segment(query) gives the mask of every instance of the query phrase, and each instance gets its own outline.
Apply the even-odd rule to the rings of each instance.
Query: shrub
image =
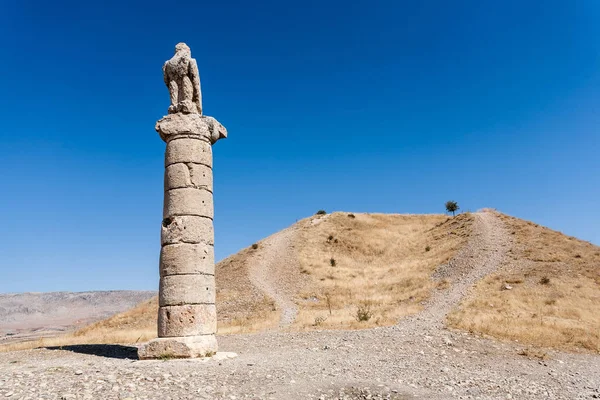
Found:
[[[159,359],[162,361],[168,361],[177,358],[173,353],[164,353],[159,356]]]
[[[324,210],[318,210],[316,213],[316,215],[324,215],[328,213]]]
[[[431,248],[428,244],[425,248],[425,251],[428,252],[432,249]]]
[[[314,326],[321,326],[327,319],[326,317],[320,316],[316,316],[314,322]]]
[[[364,322],[370,320],[373,315],[371,308],[371,303],[367,301],[363,301],[358,305],[355,317],[358,322]]]
[[[450,287],[450,281],[447,279],[443,279],[437,283],[437,289],[440,290],[444,290]]]
[[[530,358],[537,358],[541,360],[546,360],[549,358],[547,353],[544,352],[540,350],[533,349],[527,348],[525,348],[521,350],[516,354]]]
[[[521,278],[517,278],[519,277],[515,278],[510,278],[505,280],[505,283],[510,284],[520,284],[524,282],[525,281]]]
[[[456,211],[460,209],[459,205],[458,204],[456,201],[447,201],[445,204],[446,211],[448,212],[452,212],[453,216],[454,216]]]
[[[355,215],[353,213],[349,213],[348,216],[350,218],[355,218]]]
[[[331,295],[329,293],[325,293],[326,303],[329,311],[329,315],[332,315]]]
[[[334,238],[334,236],[333,235],[329,235],[328,240],[329,241],[333,240]]]
[[[333,267],[337,266],[336,265],[336,260],[332,257],[330,260],[330,265]]]
[[[258,249],[259,245],[257,243],[254,243],[254,245],[253,243],[251,247],[253,247],[251,248],[255,250]]]
[[[550,279],[547,277],[545,276],[540,279],[539,283],[543,285],[548,285],[550,283]]]

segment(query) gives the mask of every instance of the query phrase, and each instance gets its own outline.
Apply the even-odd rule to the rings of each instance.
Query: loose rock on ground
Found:
[[[0,354],[0,398],[16,399],[327,399],[600,399],[600,356],[592,354],[573,354],[547,350],[545,359],[524,356],[524,347],[518,343],[499,342],[445,329],[443,323],[446,313],[458,303],[476,281],[496,268],[511,245],[500,220],[491,212],[477,212],[473,238],[452,263],[452,268],[460,277],[451,288],[434,296],[422,313],[402,320],[397,326],[359,331],[325,331],[298,333],[276,332],[218,337],[220,349],[239,354],[237,358],[135,361],[136,349],[122,346],[78,346],[60,349],[41,349]]]

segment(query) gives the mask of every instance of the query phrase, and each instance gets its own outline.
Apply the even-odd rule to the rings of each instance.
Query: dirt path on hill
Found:
[[[493,211],[485,209],[472,214],[475,218],[472,228],[472,233],[467,243],[448,264],[440,267],[433,276],[438,279],[448,279],[452,285],[446,290],[434,292],[425,309],[417,315],[404,319],[399,323],[412,325],[417,321],[416,329],[418,325],[432,329],[443,329],[446,316],[450,311],[456,307],[478,281],[495,271],[502,263],[507,252],[512,248],[513,242],[505,227],[504,223]]]
[[[542,399],[588,400],[600,397],[600,356],[596,354],[571,354],[541,348],[542,356],[531,356],[520,343],[489,340],[462,332],[443,329],[444,317],[458,304],[476,282],[499,267],[512,242],[502,222],[493,211],[474,213],[473,233],[466,245],[447,266],[440,266],[434,277],[453,281],[449,290],[436,292],[422,313],[405,319],[395,326],[356,331],[266,332],[257,334],[219,335],[219,350],[237,352],[239,357],[231,359],[137,361],[135,347],[111,345],[86,345],[5,353],[0,355],[0,397],[8,399],[157,399],[183,400],[188,399],[343,400],[386,399],[390,400],[505,399],[535,400]],[[281,321],[284,325],[292,321],[297,310],[292,300],[298,284],[294,274],[299,274],[293,244],[298,231],[291,228],[261,242],[253,260],[252,282],[275,299],[283,312]]]
[[[301,286],[304,279],[301,275],[299,264],[295,252],[294,245],[298,231],[296,227],[292,226],[260,242],[260,250],[255,253],[249,261],[249,277],[251,282],[275,301],[277,307],[281,310],[280,327],[284,327],[294,323],[298,310],[293,299]]]
[[[416,315],[402,319],[398,324],[412,331],[422,330],[443,329],[446,316],[468,293],[475,283],[498,268],[512,245],[512,238],[507,232],[503,222],[492,210],[482,210],[473,214],[474,218],[471,235],[467,243],[447,265],[440,266],[434,275],[435,279],[447,279],[452,283],[448,290],[434,292],[423,311]],[[296,241],[298,231],[296,227],[291,227],[260,242],[260,249],[249,262],[250,267],[249,276],[252,283],[274,300],[281,311],[280,327],[288,326],[294,322],[298,309],[293,299],[298,292],[304,279],[299,271],[299,265],[293,245]]]

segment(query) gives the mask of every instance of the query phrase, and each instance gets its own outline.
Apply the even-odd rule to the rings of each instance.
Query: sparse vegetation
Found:
[[[600,286],[600,275],[597,255],[598,247],[586,242],[570,238],[560,233],[533,223],[504,215],[498,214],[505,224],[508,232],[515,232],[511,236],[515,243],[497,272],[481,280],[475,287],[473,292],[449,317],[448,322],[453,327],[502,339],[515,340],[527,345],[557,348],[567,350],[584,350],[600,352],[600,313],[597,312]],[[513,285],[512,290],[497,290],[499,281]]]
[[[510,284],[520,284],[524,282],[523,278],[519,277],[512,277],[505,279],[505,283]]]
[[[159,357],[160,360],[163,361],[168,361],[173,359],[176,358],[172,353],[168,353],[170,354],[164,354]]]
[[[368,321],[372,318],[373,314],[371,307],[371,302],[369,301],[361,301],[357,307],[356,313],[355,317],[358,322],[364,322]]]
[[[326,304],[328,309],[329,315],[332,316],[331,297],[329,293],[325,293]]]
[[[349,213],[348,216],[350,218],[356,218],[356,217],[353,213]]]
[[[521,350],[516,354],[533,359],[546,360],[549,358],[547,353],[539,349],[527,348],[525,348]]]
[[[109,318],[92,324],[85,327],[74,332],[60,336],[48,338],[42,338],[32,341],[12,343],[4,345],[0,345],[0,352],[45,347],[65,346],[77,344],[128,343],[144,342],[157,337],[156,324],[156,319],[158,304],[158,299],[154,298],[140,304],[132,309]],[[154,318],[146,318],[150,314]]]
[[[255,250],[242,251],[223,260],[216,265],[216,299],[219,306],[218,315],[218,333],[224,334],[253,332],[260,331],[276,327],[279,321],[280,313],[273,300],[261,292],[256,290],[248,275],[251,261],[256,253],[264,251],[258,242],[259,248]],[[157,316],[152,316],[154,321]]]
[[[333,213],[325,222],[315,225],[308,219],[298,222],[299,236],[294,244],[299,261],[299,273],[310,280],[309,297],[316,297],[322,301],[305,301],[300,304],[299,313],[292,328],[298,330],[313,329],[315,317],[325,313],[329,315],[322,327],[328,329],[360,329],[380,325],[394,324],[400,317],[418,312],[422,307],[420,303],[435,289],[435,283],[430,280],[430,275],[438,265],[448,261],[468,238],[471,217],[463,214],[442,224],[447,218],[441,215],[397,215],[371,214],[349,219],[346,213]],[[256,332],[274,328],[278,325],[281,313],[274,301],[256,289],[248,277],[248,271],[255,259],[254,254],[263,250],[259,241],[259,249],[248,248],[218,263],[216,267],[218,316],[218,332],[222,334]],[[126,343],[143,342],[156,337],[156,322],[158,302],[156,298],[133,309],[82,329],[77,334],[34,343],[19,343],[21,349],[45,345],[61,345],[95,343]],[[378,317],[358,323],[353,312],[347,312],[361,300],[371,301],[371,310]],[[332,230],[336,231],[333,243],[337,240],[335,257],[336,267],[331,269],[331,260],[323,264],[323,255],[331,252],[331,244],[323,239],[331,234]],[[432,244],[432,250],[423,258],[423,247]],[[305,298],[304,292],[298,292],[298,298]],[[0,351],[7,349],[0,345]]]
[[[445,204],[446,211],[448,212],[452,212],[453,216],[454,216],[456,211],[460,209],[459,205],[458,204],[456,201],[447,201]]]
[[[325,215],[328,213],[324,210],[318,210],[316,213],[316,215]]]
[[[441,279],[443,280],[439,281],[436,287],[439,290],[444,290],[450,287],[451,285],[450,281],[447,279]]]
[[[346,213],[332,213],[325,223],[303,225],[297,253],[302,267],[311,272],[312,284],[299,294],[300,299],[316,297],[322,301],[302,302],[294,325],[295,329],[313,329],[315,316],[331,312],[330,317],[322,324],[325,329],[359,329],[381,325],[392,325],[404,316],[418,312],[423,307],[421,302],[427,299],[437,286],[430,276],[438,265],[448,262],[468,238],[473,217],[468,214],[461,214],[454,218],[439,215],[411,215],[357,214],[355,219],[348,218]],[[364,299],[370,301],[372,310],[377,317],[358,323],[353,312],[347,311]],[[331,242],[325,240],[333,231],[337,242],[334,255],[336,268],[331,267],[331,256],[324,258],[323,254],[331,254]],[[425,254],[424,249],[428,245],[432,248]]]
[[[448,262],[468,238],[473,217],[463,212],[454,218],[438,215],[361,215],[357,218],[349,218],[343,213],[334,213],[317,225],[309,219],[299,222],[300,233],[295,247],[303,276],[311,282],[306,292],[298,293],[298,297],[312,300],[299,302],[299,314],[291,329],[351,329],[393,324],[403,316],[421,311],[422,303],[433,291],[446,289],[453,284],[450,279],[434,280],[430,276],[437,266]],[[600,315],[597,310],[600,275],[597,268],[600,255],[597,246],[567,237],[538,225],[499,214],[506,224],[507,231],[515,244],[496,273],[486,277],[477,284],[472,293],[449,317],[448,323],[454,327],[499,338],[518,341],[526,346],[543,346],[567,349],[600,351]],[[255,289],[247,277],[250,262],[256,258],[254,250],[265,251],[258,248],[245,249],[217,265],[217,302],[219,306],[219,333],[231,333],[261,331],[278,326],[280,312],[272,300]],[[15,350],[35,347],[93,343],[125,343],[144,342],[156,336],[157,299],[153,299],[126,312],[89,326],[69,335],[32,342],[0,346],[0,351]],[[534,352],[527,347],[522,355],[530,357]],[[333,251],[330,237],[340,241]],[[511,285],[511,290],[498,290],[505,285]]]
[[[259,248],[259,245],[257,243],[253,243],[255,244],[251,244],[253,245],[251,246],[253,250],[255,250]]]

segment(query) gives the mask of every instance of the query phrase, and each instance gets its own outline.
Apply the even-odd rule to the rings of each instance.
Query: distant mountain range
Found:
[[[92,291],[90,292],[65,292],[0,294],[0,344],[7,343],[11,341],[37,338],[41,336],[50,336],[75,329],[79,327],[129,309],[139,303],[156,295],[155,291]]]

